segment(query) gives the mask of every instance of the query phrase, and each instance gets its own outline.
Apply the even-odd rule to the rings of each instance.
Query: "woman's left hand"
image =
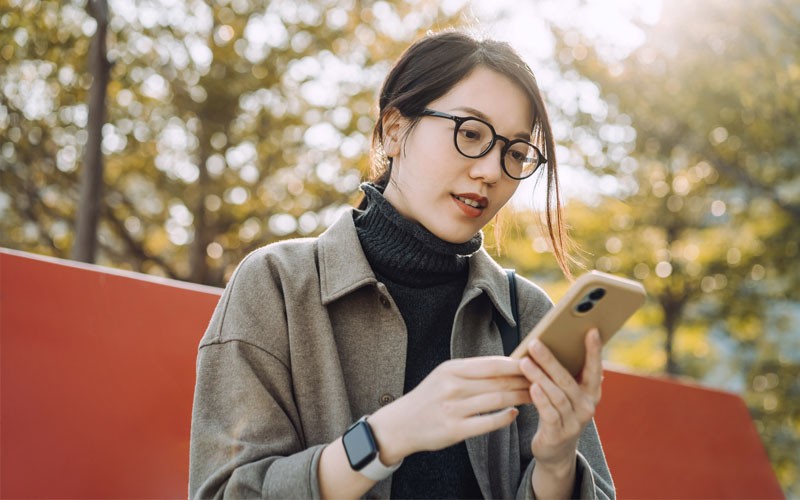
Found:
[[[532,440],[531,449],[538,466],[542,465],[556,470],[574,467],[578,440],[584,428],[594,416],[596,407],[601,398],[601,382],[602,378],[601,343],[597,329],[591,329],[585,336],[586,360],[578,381],[566,370],[545,345],[537,340],[532,341],[528,347],[529,357],[525,357],[520,363],[520,369],[531,383],[530,393],[533,403],[539,412],[539,422],[537,431]]]

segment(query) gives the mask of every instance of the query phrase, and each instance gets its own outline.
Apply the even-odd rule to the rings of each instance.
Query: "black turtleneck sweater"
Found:
[[[404,218],[384,198],[381,191],[371,184],[362,184],[368,203],[366,210],[354,212],[354,222],[365,254],[378,280],[385,284],[400,311],[407,328],[407,349],[404,393],[411,391],[437,366],[450,358],[450,341],[455,314],[467,281],[469,256],[478,250],[482,243],[482,234],[478,233],[466,243],[454,244],[443,241],[421,226]],[[442,450],[416,453],[406,458],[402,466],[392,476],[391,498],[481,498],[479,486],[472,470],[464,441]]]

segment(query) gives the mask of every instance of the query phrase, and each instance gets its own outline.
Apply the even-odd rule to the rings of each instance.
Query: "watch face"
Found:
[[[343,435],[343,444],[351,466],[355,470],[360,470],[373,460],[377,455],[377,447],[367,423],[362,421],[356,424]]]

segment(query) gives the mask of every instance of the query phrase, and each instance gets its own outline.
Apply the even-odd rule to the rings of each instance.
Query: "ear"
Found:
[[[384,116],[382,120],[383,140],[382,146],[388,158],[394,157],[399,155],[401,148],[401,143],[404,127],[406,125],[407,119],[395,108],[391,108]]]

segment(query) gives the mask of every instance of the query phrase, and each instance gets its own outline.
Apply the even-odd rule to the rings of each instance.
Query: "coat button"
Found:
[[[384,406],[394,401],[395,397],[390,394],[387,393],[380,396],[379,401],[381,406]]]
[[[382,306],[386,308],[390,308],[391,306],[389,299],[384,296],[385,295],[380,295],[380,299],[379,299]]]

